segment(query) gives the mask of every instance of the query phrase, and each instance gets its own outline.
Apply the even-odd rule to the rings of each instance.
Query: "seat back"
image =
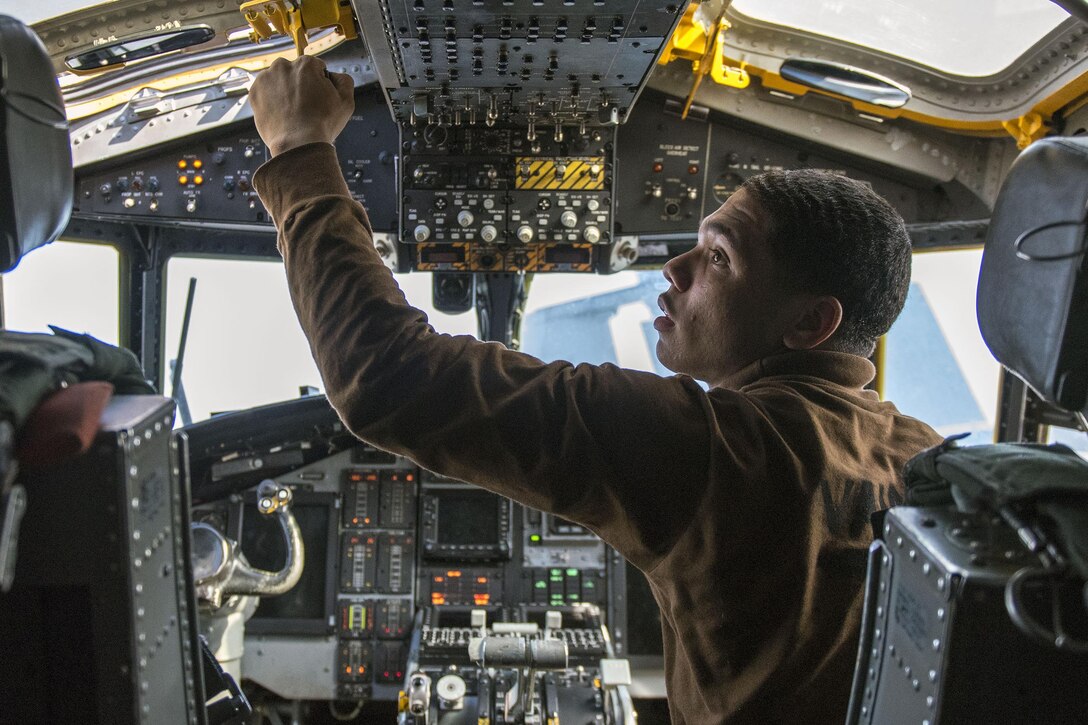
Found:
[[[63,102],[50,59],[42,43],[29,27],[13,18],[0,14],[0,273],[10,271],[27,252],[52,241],[62,232],[69,218],[73,199],[73,177],[71,148]]]
[[[1088,198],[1088,138],[1054,138],[1039,140],[1017,157],[1004,182],[995,205],[985,245],[977,292],[977,316],[983,338],[997,360],[1018,375],[1041,397],[1070,411],[1083,411],[1088,400],[1088,285],[1085,263]]]

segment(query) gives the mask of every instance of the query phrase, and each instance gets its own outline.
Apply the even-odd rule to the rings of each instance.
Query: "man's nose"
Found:
[[[691,252],[689,251],[674,257],[665,264],[662,270],[664,276],[671,284],[675,288],[679,291],[684,291],[687,287],[690,281],[690,274],[688,270],[688,259]]]

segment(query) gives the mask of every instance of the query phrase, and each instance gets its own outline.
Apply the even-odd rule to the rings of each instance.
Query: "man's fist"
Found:
[[[328,72],[322,60],[304,55],[294,62],[278,58],[254,80],[250,90],[249,97],[257,130],[273,156],[302,145],[314,142],[333,142],[345,126],[354,110],[353,80],[349,75]]]

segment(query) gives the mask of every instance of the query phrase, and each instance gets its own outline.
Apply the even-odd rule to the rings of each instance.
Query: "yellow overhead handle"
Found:
[[[338,0],[248,0],[238,8],[251,28],[250,39],[255,43],[279,35],[289,35],[293,40],[300,58],[308,44],[307,32],[329,27],[336,27],[345,39],[357,38],[357,32],[351,15],[349,2],[341,4]]]
[[[1001,124],[1016,140],[1019,149],[1023,149],[1046,135],[1051,129],[1046,120],[1039,113],[1031,112],[1021,117],[1005,121]]]
[[[708,74],[719,84],[741,89],[749,86],[750,78],[744,62],[735,65],[723,55],[724,45],[723,35],[732,27],[725,17],[725,6],[707,29],[693,18],[698,5],[692,4],[688,8],[673,34],[669,39],[658,63],[663,65],[677,58],[691,61],[694,78],[694,82],[685,102],[682,117],[686,117],[698,89],[704,77]]]

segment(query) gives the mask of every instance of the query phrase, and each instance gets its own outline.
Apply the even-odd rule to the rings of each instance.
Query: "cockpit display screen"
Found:
[[[435,560],[504,559],[509,557],[512,549],[510,517],[511,501],[493,493],[471,487],[443,487],[426,488],[422,497],[423,509],[423,524],[422,533],[424,558]]]
[[[443,491],[439,497],[437,543],[441,545],[494,545],[499,541],[500,533],[498,510],[500,501],[494,494],[478,491]]]

